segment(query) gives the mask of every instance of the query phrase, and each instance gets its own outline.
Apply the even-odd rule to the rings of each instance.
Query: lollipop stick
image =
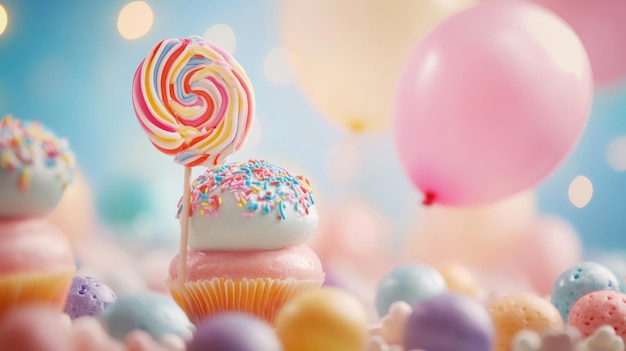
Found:
[[[187,166],[186,165],[184,175],[184,186],[182,203],[181,220],[180,219],[181,226],[181,233],[179,253],[178,278],[179,285],[181,286],[185,283],[187,257],[188,239],[189,210],[190,202],[190,189],[191,167]]]

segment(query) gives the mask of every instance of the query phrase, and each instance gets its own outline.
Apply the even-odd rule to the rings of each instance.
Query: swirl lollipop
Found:
[[[254,96],[251,84],[244,70],[227,52],[197,36],[180,39],[165,39],[158,43],[138,67],[133,80],[132,98],[137,119],[153,145],[163,153],[174,156],[174,160],[185,167],[185,175],[181,224],[181,264],[180,281],[184,281],[184,272],[187,247],[187,224],[191,167],[199,165],[214,166],[221,164],[227,156],[241,148],[246,141],[254,113]]]
[[[175,155],[175,161],[185,166],[194,166],[202,164],[212,166],[222,163],[225,157],[239,149],[247,138],[254,112],[254,99],[252,87],[243,69],[228,53],[197,36],[181,39],[166,39],[157,44],[140,65],[135,74],[133,84],[133,103],[138,121],[155,147],[168,155]]]

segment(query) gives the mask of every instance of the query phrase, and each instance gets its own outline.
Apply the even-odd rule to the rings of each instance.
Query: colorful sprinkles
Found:
[[[27,191],[32,177],[33,168],[41,158],[44,167],[57,170],[57,176],[64,188],[70,183],[72,170],[74,165],[74,158],[66,140],[57,138],[39,123],[35,122],[23,122],[10,116],[6,116],[0,122],[0,169],[8,170],[9,173],[17,172],[19,176],[19,187],[22,192]]]
[[[243,211],[243,217],[250,218],[257,214],[274,216],[279,220],[285,220],[287,214],[286,210],[289,205],[295,212],[303,216],[308,215],[310,207],[314,205],[311,188],[308,180],[301,176],[294,176],[284,169],[280,167],[262,160],[250,160],[246,162],[225,164],[214,169],[210,169],[198,177],[192,184],[190,214],[197,212],[205,216],[217,216],[222,202],[222,196],[233,196],[239,206]],[[178,216],[182,210],[182,199],[178,205]]]

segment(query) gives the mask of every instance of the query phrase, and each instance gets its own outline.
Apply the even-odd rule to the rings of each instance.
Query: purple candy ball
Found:
[[[192,339],[188,344],[187,351],[282,351],[283,347],[270,325],[250,315],[232,312],[213,316],[206,319],[197,325],[197,329]]]
[[[65,308],[65,313],[69,315],[72,320],[84,316],[95,316],[102,312],[107,305],[115,302],[116,296],[112,289],[102,282],[94,278],[85,276],[75,276],[71,286]]]
[[[494,327],[487,309],[476,300],[468,296],[455,293],[446,293],[418,302],[407,321],[404,338],[404,346],[405,350],[420,349],[431,351],[491,351],[494,340]]]

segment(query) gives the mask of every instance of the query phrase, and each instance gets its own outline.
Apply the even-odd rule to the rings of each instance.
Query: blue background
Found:
[[[10,113],[18,118],[41,121],[57,133],[70,139],[80,166],[93,186],[105,219],[123,221],[142,216],[146,222],[164,222],[153,225],[175,238],[176,222],[172,220],[182,184],[182,167],[152,148],[135,119],[131,101],[131,80],[136,67],[156,42],[167,37],[182,37],[194,34],[202,35],[210,26],[226,23],[236,33],[237,45],[233,54],[246,70],[254,86],[257,99],[257,113],[262,129],[261,140],[253,150],[246,150],[234,158],[264,158],[297,169],[308,176],[327,202],[357,193],[370,200],[395,221],[394,232],[402,233],[420,196],[403,175],[396,156],[390,131],[354,136],[324,119],[309,103],[296,84],[278,85],[271,83],[263,74],[263,61],[270,50],[281,45],[278,15],[280,3],[272,0],[256,1],[148,1],[154,14],[154,24],[147,35],[136,40],[124,40],[117,30],[117,18],[126,1],[64,1],[0,0],[9,15],[9,25],[0,39],[0,116]],[[626,84],[597,92],[590,122],[581,142],[564,164],[538,187],[540,211],[564,216],[576,226],[587,248],[618,249],[626,247],[624,199],[626,195],[625,176],[609,167],[604,158],[606,147],[612,139],[626,133]],[[327,154],[334,144],[351,139],[360,149],[364,163],[361,173],[347,185],[334,182],[326,164]],[[578,209],[569,202],[567,193],[569,184],[579,174],[587,176],[594,184],[594,196],[586,207]],[[111,208],[123,209],[116,214]]]

